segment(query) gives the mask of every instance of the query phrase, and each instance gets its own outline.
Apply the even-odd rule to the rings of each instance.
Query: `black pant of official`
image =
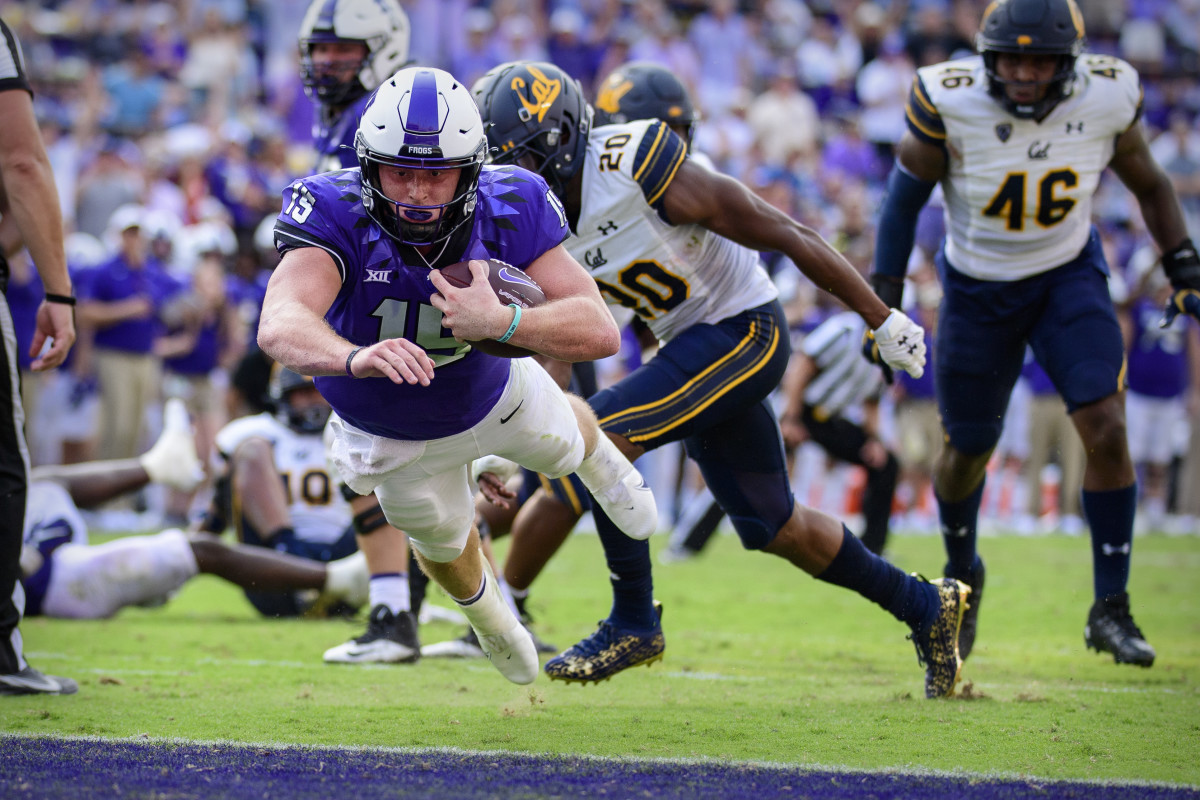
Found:
[[[14,598],[19,577],[28,477],[27,449],[25,444],[23,426],[23,411],[20,404],[19,376],[14,325],[4,295],[8,277],[7,264],[0,255],[0,339],[0,362],[6,371],[0,381],[0,673],[19,672],[21,658],[14,638],[21,617]]]
[[[881,554],[886,544],[890,515],[899,473],[899,462],[889,450],[885,464],[876,469],[863,462],[861,451],[871,437],[862,427],[840,416],[827,418],[816,414],[813,406],[805,404],[802,410],[801,418],[812,440],[822,447],[829,455],[841,461],[861,466],[867,471],[867,480],[862,500],[865,528],[860,537],[863,543],[872,553]]]

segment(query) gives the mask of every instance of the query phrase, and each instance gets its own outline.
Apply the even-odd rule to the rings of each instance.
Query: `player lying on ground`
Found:
[[[30,489],[21,562],[27,614],[63,618],[108,618],[125,606],[160,604],[198,573],[214,574],[250,591],[313,590],[356,606],[365,601],[367,576],[360,554],[327,564],[258,547],[226,544],[213,536],[170,529],[153,535],[124,537],[99,545],[88,544],[88,530],[79,512],[154,482],[187,491],[196,487],[202,477],[185,411],[178,400],[167,402],[164,430],[154,447],[140,458],[34,469]]]

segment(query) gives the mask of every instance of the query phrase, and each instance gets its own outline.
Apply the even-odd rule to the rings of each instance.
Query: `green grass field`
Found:
[[[128,609],[111,621],[28,620],[23,626],[27,652],[38,668],[75,677],[82,687],[74,697],[7,698],[0,702],[0,730],[11,733],[380,746],[440,746],[542,753],[747,760],[796,765],[953,770],[1071,779],[1147,780],[1200,786],[1200,538],[1142,537],[1136,541],[1131,593],[1136,618],[1160,656],[1152,670],[1121,666],[1084,648],[1082,630],[1091,598],[1090,551],[1086,538],[985,538],[980,546],[990,569],[980,637],[956,699],[930,702],[922,697],[922,673],[902,625],[856,595],[815,581],[773,557],[742,552],[734,536],[721,536],[699,560],[656,568],[656,594],[665,604],[666,659],[596,686],[564,685],[541,677],[531,688],[510,685],[485,662],[425,660],[414,666],[344,667],[321,664],[321,651],[360,631],[359,621],[260,620],[235,588],[204,575],[162,609]],[[608,610],[608,585],[598,538],[581,534],[570,541],[535,588],[533,605],[542,637],[564,648],[589,631]],[[900,567],[935,576],[943,563],[940,539],[895,536],[890,555]],[[425,643],[460,634],[446,624],[422,628]]]

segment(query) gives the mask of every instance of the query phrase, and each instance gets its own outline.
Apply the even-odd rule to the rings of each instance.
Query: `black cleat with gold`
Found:
[[[952,578],[941,578],[928,582],[938,591],[939,607],[933,620],[919,630],[914,630],[910,637],[916,648],[919,663],[926,667],[925,682],[925,694],[927,698],[949,697],[953,695],[960,676],[962,663],[958,641],[970,588],[967,584]],[[925,580],[922,576],[916,575],[921,580]]]
[[[645,633],[615,628],[609,621],[601,621],[596,632],[547,662],[543,671],[553,680],[582,683],[606,681],[621,671],[644,664],[648,666],[662,659],[665,648],[665,640],[661,626]],[[655,601],[655,609],[661,623],[662,605]]]
[[[986,576],[986,571],[983,561],[977,557],[973,567],[969,573],[964,575],[951,575],[948,571],[943,573],[947,577],[954,577],[967,584],[970,589],[970,594],[967,607],[964,613],[961,629],[959,635],[959,643],[960,657],[964,662],[972,652],[977,631],[978,617]]]

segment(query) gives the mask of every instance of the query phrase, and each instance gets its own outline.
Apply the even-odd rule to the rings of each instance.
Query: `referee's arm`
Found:
[[[72,290],[66,264],[62,218],[51,166],[38,128],[20,52],[5,25],[1,46],[9,49],[4,55],[5,72],[0,74],[0,154],[0,215],[11,216],[22,241],[32,257],[47,294],[70,299]],[[62,363],[75,339],[75,328],[71,307],[61,302],[43,303],[38,310],[30,355],[36,357],[30,368],[37,371],[53,368]],[[52,348],[39,357],[38,353],[47,337],[53,340]]]

